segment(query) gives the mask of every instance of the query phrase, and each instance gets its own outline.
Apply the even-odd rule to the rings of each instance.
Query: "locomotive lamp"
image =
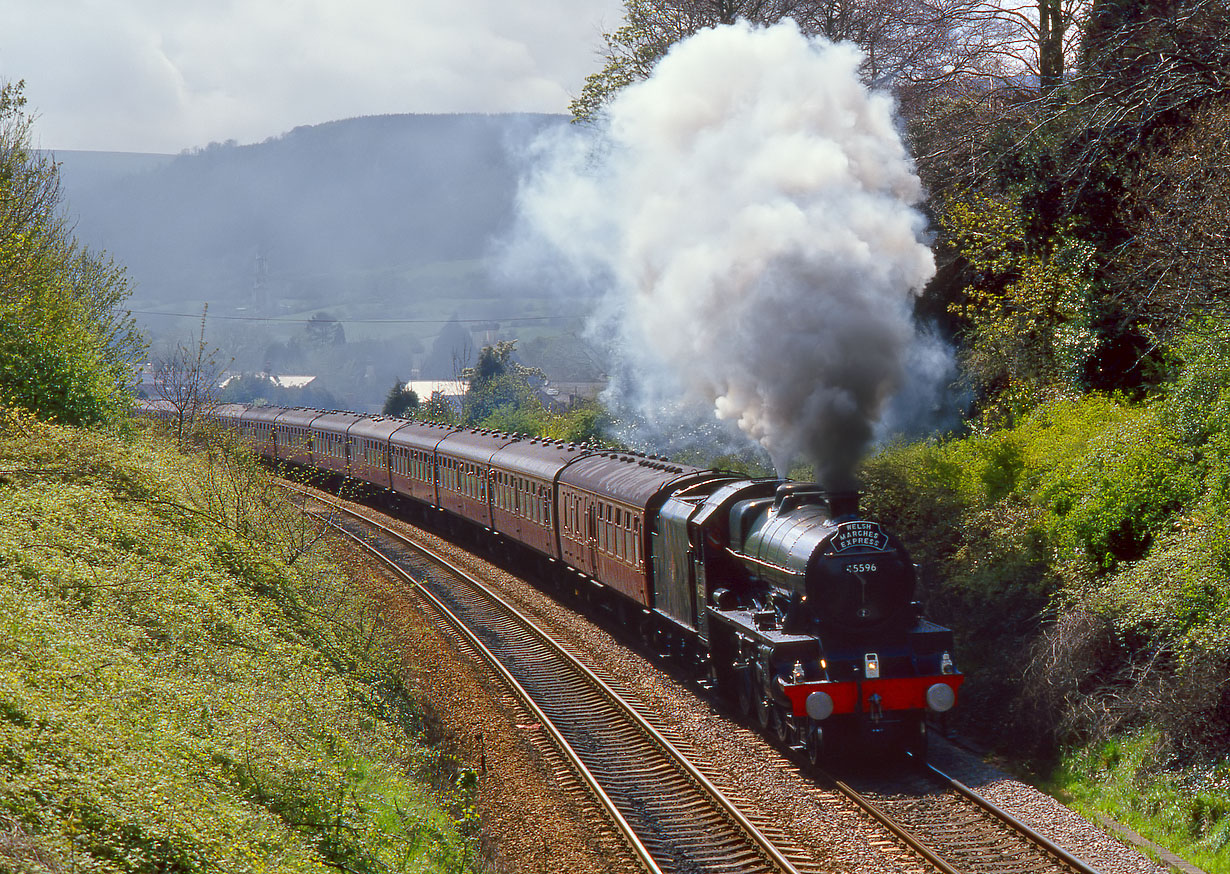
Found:
[[[866,653],[864,659],[864,677],[867,679],[875,679],[880,677],[880,667],[877,653]]]
[[[940,670],[942,674],[947,674],[949,675],[955,673],[955,668],[949,652],[945,651],[941,656],[940,661]]]

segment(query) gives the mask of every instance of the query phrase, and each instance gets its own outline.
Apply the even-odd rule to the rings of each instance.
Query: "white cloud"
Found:
[[[462,5],[439,0],[29,0],[0,0],[0,79],[26,79],[30,104],[40,115],[36,130],[43,147],[175,152],[217,140],[257,141],[300,125],[359,115],[403,112],[528,111],[561,112],[599,62],[600,32],[619,26],[621,0],[537,0],[533,3],[478,0]]]

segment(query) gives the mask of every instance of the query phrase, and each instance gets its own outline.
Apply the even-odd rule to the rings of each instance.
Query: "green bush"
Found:
[[[925,601],[932,617],[955,627],[960,662],[969,675],[964,697],[967,726],[985,728],[993,740],[1005,707],[1037,735],[1028,747],[1039,756],[1050,756],[1064,743],[1102,737],[1131,725],[1152,724],[1176,749],[1214,751],[1230,735],[1221,700],[1197,679],[1192,665],[1220,665],[1230,607],[1230,527],[1222,521],[1226,464],[1223,393],[1230,370],[1218,353],[1218,334],[1188,340],[1176,365],[1174,382],[1153,398],[1138,402],[1096,395],[1051,400],[1019,418],[1013,428],[969,434],[965,438],[886,447],[866,463],[867,508],[903,534],[923,572]]]

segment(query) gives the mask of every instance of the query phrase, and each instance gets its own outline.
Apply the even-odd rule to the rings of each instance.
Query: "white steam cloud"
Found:
[[[855,46],[807,38],[790,20],[767,28],[742,23],[705,30],[676,45],[648,79],[620,92],[598,137],[574,134],[545,148],[538,171],[521,192],[521,205],[532,226],[587,282],[610,286],[604,325],[638,380],[638,396],[656,405],[673,391],[703,402],[767,450],[781,472],[799,455],[815,464],[819,481],[833,488],[851,487],[854,467],[871,440],[886,403],[903,384],[908,351],[916,341],[910,316],[912,299],[935,271],[922,216],[912,207],[923,193],[895,126],[891,97],[867,90],[857,75],[861,54]]]

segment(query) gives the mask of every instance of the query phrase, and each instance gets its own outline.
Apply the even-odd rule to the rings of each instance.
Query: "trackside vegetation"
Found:
[[[244,453],[226,448],[220,436],[196,453],[183,454],[150,426],[130,426],[126,435],[49,424],[9,408],[0,418],[0,871],[25,872],[377,872],[470,870],[477,826],[471,777],[451,756],[424,742],[430,721],[403,685],[380,616],[361,598],[321,544],[319,526],[280,496],[267,473]]]
[[[1230,359],[1230,320],[1206,320],[1171,346],[1167,380],[1140,401],[1096,393],[1052,396],[1006,427],[973,431],[964,437],[890,446],[866,464],[867,508],[900,531],[922,567],[929,613],[958,629],[962,667],[971,675],[964,694],[966,727],[1018,754],[1023,750],[1039,773],[1080,808],[1107,813],[1212,872],[1230,872],[1230,662]]]

